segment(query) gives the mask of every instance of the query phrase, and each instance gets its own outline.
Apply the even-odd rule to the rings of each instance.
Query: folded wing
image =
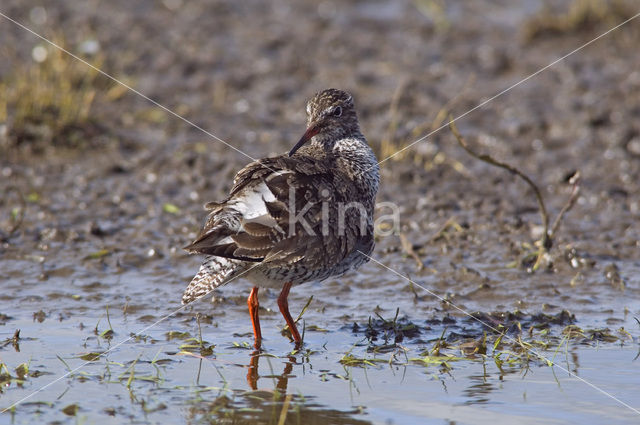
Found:
[[[305,258],[305,267],[325,267],[339,262],[355,248],[360,234],[358,226],[350,225],[351,215],[346,216],[346,224],[340,232],[337,225],[338,213],[335,207],[341,202],[347,202],[353,194],[346,192],[349,185],[340,184],[340,174],[334,169],[329,169],[324,162],[316,159],[307,161],[293,161],[283,156],[251,163],[237,174],[229,197],[223,202],[206,204],[211,210],[204,227],[196,239],[186,249],[191,252],[253,262],[262,262],[275,267],[282,264],[293,264]]]

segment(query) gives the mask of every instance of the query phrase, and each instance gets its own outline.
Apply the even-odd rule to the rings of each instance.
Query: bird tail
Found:
[[[223,285],[243,271],[242,262],[240,261],[214,256],[207,256],[201,266],[198,272],[193,278],[185,290],[182,297],[182,305],[187,304],[204,296],[216,288]]]

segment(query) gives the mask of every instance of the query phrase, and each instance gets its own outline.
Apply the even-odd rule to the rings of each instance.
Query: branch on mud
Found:
[[[421,259],[414,249],[413,245],[406,235],[402,231],[399,235],[402,247],[406,254],[413,258],[416,263],[418,270],[422,270],[425,267]]]
[[[581,175],[579,171],[575,171],[567,180],[569,184],[573,185],[572,193],[566,203],[561,210],[553,224],[550,233],[550,237],[554,237],[564,215],[572,208],[576,201],[578,197],[580,190],[580,185]]]
[[[523,179],[532,189],[535,195],[537,200],[542,221],[544,228],[544,234],[542,244],[547,249],[551,247],[551,240],[549,232],[549,219],[547,211],[540,191],[536,184],[527,176],[522,172],[516,168],[508,164],[499,161],[486,154],[478,154],[473,151],[462,137],[459,132],[451,116],[450,117],[450,128],[460,145],[472,156],[482,161],[507,170]]]
[[[463,232],[464,230],[460,224],[456,221],[456,217],[452,216],[441,226],[439,230],[432,235],[426,243],[430,243],[434,241],[443,236],[443,235],[448,229],[452,227],[456,232]]]
[[[555,220],[550,230],[549,227],[549,216],[541,193],[537,185],[526,175],[523,172],[511,165],[497,160],[487,154],[478,154],[471,149],[459,132],[451,115],[449,125],[452,132],[463,149],[472,156],[484,162],[506,170],[516,175],[526,182],[534,192],[539,208],[541,219],[543,226],[543,236],[541,240],[537,242],[539,249],[536,255],[536,260],[531,269],[533,271],[537,270],[540,266],[543,259],[553,245],[553,239],[565,214],[572,208],[576,201],[580,190],[580,175],[579,171],[574,172],[568,179],[569,183],[573,185],[572,193]]]

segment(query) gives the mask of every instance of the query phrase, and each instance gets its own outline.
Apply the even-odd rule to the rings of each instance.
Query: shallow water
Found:
[[[337,282],[296,287],[291,298],[292,311],[298,311],[306,300],[306,292],[317,296],[303,317],[305,326],[316,325],[305,332],[305,344],[302,351],[292,354],[292,345],[279,331],[283,320],[270,309],[275,308],[275,292],[262,293],[264,352],[256,358],[244,298],[247,282],[221,288],[213,305],[207,299],[183,310],[173,299],[182,286],[163,284],[140,270],[111,275],[94,270],[90,279],[49,272],[47,279],[12,279],[3,298],[13,297],[16,303],[4,311],[11,316],[2,327],[1,339],[10,338],[14,329],[20,329],[20,341],[3,345],[2,360],[15,379],[17,365],[28,361],[30,378],[4,382],[2,407],[7,407],[47,385],[17,407],[15,413],[4,413],[3,419],[12,423],[30,423],[38,416],[49,422],[68,418],[62,410],[76,404],[78,420],[89,423],[156,422],[277,423],[288,395],[287,423],[374,423],[378,424],[465,423],[630,423],[637,414],[567,373],[566,369],[633,407],[637,385],[636,358],[639,352],[637,343],[623,338],[616,342],[557,346],[539,353],[558,364],[552,368],[534,359],[530,362],[498,365],[491,356],[460,356],[458,349],[450,350],[453,360],[408,361],[422,356],[442,334],[480,335],[483,328],[454,311],[444,312],[440,302],[429,296],[416,300],[404,282],[380,282],[379,271],[369,263],[348,290],[331,297],[322,296],[341,286]],[[401,325],[409,318],[419,329],[397,344],[381,327],[377,338],[369,339],[363,333],[370,316],[378,317],[364,306],[389,305],[399,308]],[[10,275],[34,276],[43,266],[31,261],[10,261]],[[615,322],[615,327],[638,328],[630,315]],[[347,354],[367,362],[347,366],[340,362]],[[393,319],[394,309],[378,307],[376,313],[388,320]],[[109,351],[93,363],[79,357]],[[474,311],[482,311],[482,302],[465,304]],[[378,275],[378,286],[370,288],[364,283]],[[601,321],[596,313],[589,315],[595,328]],[[190,264],[182,264],[174,272],[188,272]],[[203,343],[187,341],[192,336],[198,339],[201,331]],[[203,314],[199,328],[193,313]],[[437,319],[444,316],[453,318],[444,324]],[[247,375],[257,362],[252,380]],[[111,327],[113,335],[102,334]],[[587,320],[577,321],[583,328]],[[356,332],[352,323],[360,323]]]
[[[289,355],[287,342],[278,343],[275,332],[267,332],[267,356],[260,357],[255,388],[246,380],[252,349],[234,347],[228,343],[215,347],[213,354],[204,359],[177,354],[177,342],[165,340],[170,321],[145,333],[147,342],[126,343],[96,362],[85,366],[71,377],[64,378],[23,403],[16,412],[13,423],[30,423],[37,413],[48,421],[64,419],[63,407],[75,404],[80,408],[76,414],[92,423],[121,423],[126,418],[134,423],[229,420],[247,424],[254,417],[270,424],[280,417],[284,393],[292,395],[286,423],[461,423],[627,423],[635,421],[636,414],[556,368],[534,366],[525,373],[520,370],[501,370],[490,360],[456,362],[444,372],[438,365],[427,366],[378,364],[361,367],[342,367],[338,362],[348,348],[343,342],[354,338],[348,331],[331,330],[329,335],[308,333],[306,348],[315,352]],[[59,354],[72,369],[83,361],[72,358],[82,352],[67,350],[87,343],[87,349],[99,351],[110,348],[106,342],[98,344],[92,333],[64,327],[49,335],[57,343],[44,346],[41,341],[25,341],[20,344],[21,353],[4,353],[3,359],[9,365],[21,362],[26,354],[31,358],[30,370],[50,371],[54,374],[31,378],[19,389],[14,383],[4,388],[3,402],[9,403],[29,394],[65,371],[65,367],[53,354]],[[636,366],[633,362],[638,347],[576,348],[560,354],[558,363],[605,391],[630,403],[637,384]],[[112,318],[112,325],[124,332],[138,330]],[[603,362],[616,366],[615,376],[601,366]],[[132,358],[138,360],[133,367],[135,380],[130,383]],[[219,332],[229,331],[233,327],[221,326]],[[112,342],[118,341],[121,332],[117,332]],[[26,321],[18,324],[29,330]],[[248,338],[237,338],[242,343]]]

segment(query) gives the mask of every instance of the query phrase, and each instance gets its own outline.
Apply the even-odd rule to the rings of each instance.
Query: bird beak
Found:
[[[291,156],[306,143],[314,136],[319,133],[320,129],[318,125],[314,125],[309,127],[301,138],[291,150],[288,155]]]

